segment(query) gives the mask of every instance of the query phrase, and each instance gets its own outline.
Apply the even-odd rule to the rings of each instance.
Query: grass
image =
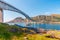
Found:
[[[28,39],[31,40],[57,40],[59,39],[49,38],[45,37],[46,35],[34,34],[32,35],[28,35]]]
[[[59,40],[57,39],[53,38],[49,38],[45,37],[50,35],[48,34],[42,34],[44,35],[36,34],[31,34],[25,33],[25,30],[32,32],[35,32],[33,30],[29,30],[25,28],[19,28],[18,26],[5,24],[6,23],[0,23],[0,40],[24,40],[24,37],[27,37],[28,39],[29,40]],[[59,33],[58,32],[58,34],[59,34]]]

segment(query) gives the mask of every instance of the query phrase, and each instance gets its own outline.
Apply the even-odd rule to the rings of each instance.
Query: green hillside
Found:
[[[4,23],[0,23],[0,40],[25,40],[24,36],[25,38],[26,36],[28,40],[59,40],[55,38],[49,38],[45,36],[51,36],[48,34],[43,34],[41,35],[34,32],[34,30],[30,30],[26,28],[21,28],[15,25],[9,25]],[[29,32],[30,32],[30,33],[29,34]],[[32,34],[31,35],[31,33],[32,33]]]

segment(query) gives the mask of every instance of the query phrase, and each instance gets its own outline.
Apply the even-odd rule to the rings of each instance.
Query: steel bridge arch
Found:
[[[0,7],[2,10],[6,10],[13,11],[19,13],[23,15],[28,19],[33,21],[27,14],[20,10],[9,4],[4,1],[0,0]]]

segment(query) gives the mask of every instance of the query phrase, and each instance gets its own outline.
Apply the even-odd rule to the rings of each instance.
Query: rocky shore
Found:
[[[45,37],[48,37],[60,39],[60,30],[45,30],[41,28],[39,29],[37,30],[39,30],[39,34],[43,34],[41,35],[45,34],[49,35]]]

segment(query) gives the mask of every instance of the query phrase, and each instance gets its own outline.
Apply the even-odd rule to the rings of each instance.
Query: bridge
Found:
[[[13,6],[9,4],[2,0],[0,0],[0,22],[3,22],[3,10],[7,10],[12,11],[19,13],[23,15],[28,19],[33,21],[35,21],[31,19],[27,14]]]

